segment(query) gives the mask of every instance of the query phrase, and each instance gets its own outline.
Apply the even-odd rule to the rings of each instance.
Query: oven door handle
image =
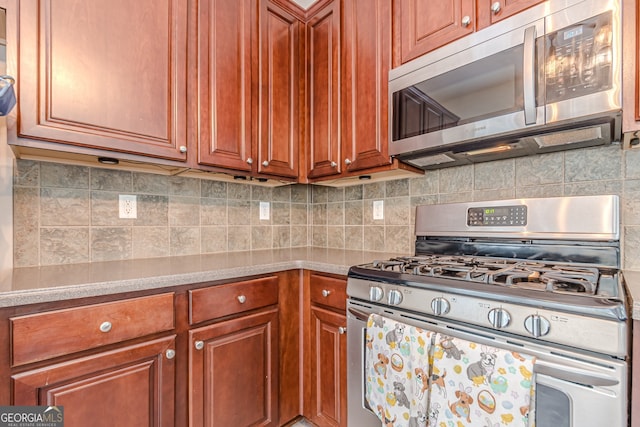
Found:
[[[358,320],[366,322],[368,319],[369,315],[366,313],[360,310],[355,309],[350,307],[349,309],[348,307],[348,312],[350,313]]]
[[[541,374],[558,379],[588,386],[613,386],[619,384],[619,381],[614,378],[597,374],[591,371],[567,366],[563,366],[544,361],[537,361],[534,369],[536,373]]]

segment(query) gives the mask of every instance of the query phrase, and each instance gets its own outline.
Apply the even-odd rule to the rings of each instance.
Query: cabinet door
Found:
[[[175,350],[175,335],[61,363],[13,375],[13,405],[22,406],[42,405],[64,406],[64,427],[87,427],[138,426],[169,427],[174,425],[175,360],[166,350]]]
[[[260,29],[260,81],[259,96],[260,108],[257,133],[258,143],[258,173],[297,178],[298,174],[299,116],[299,84],[301,76],[299,71],[300,45],[300,23],[297,18],[282,8],[266,0],[261,0]]]
[[[187,2],[179,0],[152,0],[95,2],[82,0],[20,1],[18,136],[53,141],[65,144],[186,161],[186,154],[179,147],[186,144]]]
[[[311,18],[307,24],[307,54],[308,60],[307,87],[309,147],[307,155],[309,164],[308,177],[313,178],[338,174],[341,172],[339,117],[340,77],[339,53],[340,45],[340,0],[334,0]]]
[[[267,426],[278,425],[278,310],[273,309],[196,329],[189,332],[189,390],[190,426]],[[284,373],[297,376],[297,372]]]
[[[478,29],[482,28],[500,21],[524,10],[537,4],[544,2],[546,0],[477,0],[478,20]]]
[[[215,166],[242,171],[252,171],[253,160],[251,156],[254,137],[252,133],[252,115],[254,108],[252,96],[252,79],[258,62],[252,60],[252,53],[257,47],[257,0],[204,0],[198,2],[198,64],[199,164]]]
[[[346,363],[346,329],[341,329],[346,327],[346,316],[317,307],[311,306],[311,325],[310,329],[311,339],[311,407],[310,420],[320,426],[347,426]]]
[[[394,2],[394,13],[398,14],[398,21],[400,29],[400,63],[404,63],[459,38],[472,33],[475,29],[475,0],[404,0]]]
[[[391,65],[392,19],[391,3],[387,0],[372,0],[365,2],[354,0],[344,0],[343,14],[342,71],[342,142],[344,163],[347,171],[361,170],[391,164],[391,159],[388,153],[389,130],[388,125],[388,72]]]

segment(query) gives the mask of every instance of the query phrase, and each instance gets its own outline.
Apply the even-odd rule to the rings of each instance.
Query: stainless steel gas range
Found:
[[[427,332],[436,350],[443,337],[456,339],[474,348],[491,348],[494,353],[527,355],[532,361],[530,407],[522,410],[523,417],[507,418],[509,425],[534,425],[538,427],[626,427],[628,423],[628,398],[630,331],[624,285],[620,267],[619,200],[617,196],[584,196],[420,206],[416,208],[416,237],[414,254],[352,267],[348,275],[348,351],[349,426],[367,427],[380,426],[382,421],[390,421],[393,413],[371,405],[372,388],[384,389],[381,376],[374,384],[372,378],[382,372],[379,364],[374,369],[367,359],[375,357],[386,360],[408,399],[405,419],[396,416],[395,427],[427,425],[437,426],[466,421],[466,425],[493,426],[500,415],[495,405],[466,410],[467,421],[455,410],[456,394],[465,389],[463,382],[449,375],[448,382],[431,371],[430,393],[440,392],[449,397],[446,405],[410,408],[419,393],[411,394],[412,372],[393,372],[394,360],[413,360],[408,349],[397,350],[410,341],[406,333],[388,348],[374,355],[367,323],[373,315],[386,317],[388,323]],[[509,392],[496,382],[498,376],[474,377],[468,373],[470,384],[465,391],[478,399]],[[464,369],[465,355],[461,357],[430,356],[435,370],[440,362],[450,372]],[[398,389],[392,389],[386,403],[397,405]]]

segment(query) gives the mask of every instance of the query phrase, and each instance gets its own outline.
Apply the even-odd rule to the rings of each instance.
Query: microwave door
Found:
[[[400,76],[390,81],[391,140],[390,151],[393,156],[436,147],[440,148],[460,142],[509,134],[529,126],[535,126],[544,124],[544,108],[536,105],[538,83],[536,34],[543,34],[543,21],[518,29],[475,45]]]

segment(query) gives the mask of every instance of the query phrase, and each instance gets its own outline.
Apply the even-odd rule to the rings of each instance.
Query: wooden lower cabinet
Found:
[[[311,382],[311,405],[310,420],[320,426],[346,426],[347,397],[346,390],[346,316],[318,307],[311,307],[311,314]]]
[[[42,367],[13,375],[11,379],[13,390],[13,405],[20,406],[47,405],[64,407],[64,427],[87,427],[138,426],[169,427],[174,425],[175,377],[175,365],[174,361],[175,335],[100,353]]]
[[[189,331],[189,390],[190,426],[277,426],[278,419],[278,309],[273,308]]]

